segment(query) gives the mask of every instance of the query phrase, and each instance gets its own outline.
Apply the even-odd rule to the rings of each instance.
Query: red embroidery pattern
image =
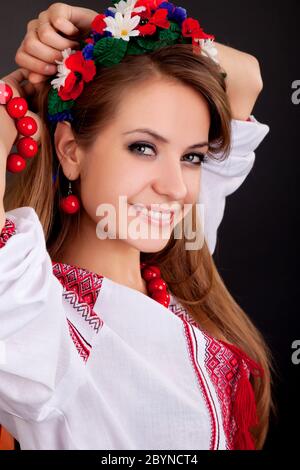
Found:
[[[206,367],[210,374],[210,377],[216,389],[221,407],[223,420],[224,429],[227,439],[229,449],[233,450],[233,440],[237,429],[237,425],[234,419],[232,411],[236,390],[241,376],[241,372],[238,359],[231,350],[222,345],[214,338],[205,333],[203,333],[206,341],[205,362]]]
[[[91,307],[84,303],[78,296],[77,292],[70,292],[65,290],[63,293],[64,298],[66,299],[81,316],[83,318],[87,321],[94,330],[98,333],[100,329],[103,325],[103,320],[93,311]]]
[[[16,228],[15,224],[11,219],[7,218],[6,218],[4,227],[2,229],[0,233],[0,248],[4,247],[8,240],[12,235],[16,234]]]
[[[224,346],[217,340],[199,327],[195,321],[181,305],[176,303],[170,307],[171,311],[185,321],[198,328],[202,333],[205,339],[206,344],[205,351],[205,367],[216,390],[222,413],[223,426],[227,441],[226,444],[227,449],[233,449],[233,441],[237,429],[237,425],[233,416],[232,409],[238,383],[242,375],[238,359],[232,351]],[[247,368],[246,364],[242,361],[243,367]]]
[[[217,412],[215,408],[214,402],[210,392],[209,388],[202,370],[197,358],[198,357],[197,344],[197,338],[193,333],[192,329],[187,321],[183,320],[184,331],[188,346],[189,354],[191,361],[199,383],[201,391],[210,414],[211,432],[210,446],[210,450],[217,450],[219,447],[219,425],[217,416]]]
[[[85,269],[63,263],[52,261],[53,272],[57,278],[65,288],[68,291],[76,292],[78,295],[78,299],[82,302],[89,305],[91,308],[90,316],[98,316],[92,310],[96,301],[102,285],[103,277]]]
[[[96,301],[102,286],[103,276],[98,275],[85,269],[63,263],[52,261],[53,272],[63,287],[63,297],[71,304],[74,309],[97,334],[103,326],[103,320],[92,310]],[[84,337],[82,333],[78,331],[68,318],[68,321],[70,334],[76,348],[80,356],[86,362],[90,354],[92,347]]]
[[[69,329],[70,335],[77,350],[80,356],[83,360],[85,362],[87,361],[90,354],[91,349],[91,345],[86,342],[86,341],[70,321],[67,318]]]
[[[183,307],[174,299],[174,303],[169,305],[169,309],[175,314],[183,320],[184,320],[195,326],[199,328],[197,323],[195,321]]]

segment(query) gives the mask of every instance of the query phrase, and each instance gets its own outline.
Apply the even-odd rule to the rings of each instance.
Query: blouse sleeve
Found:
[[[238,189],[252,169],[255,159],[255,150],[263,140],[270,130],[269,126],[258,121],[252,114],[248,121],[234,120],[231,121],[231,150],[228,158],[223,161],[219,161],[210,159],[202,164],[201,181],[200,186],[199,203],[203,204],[202,209],[204,228],[204,236],[212,255],[216,245],[217,235],[217,231],[223,217],[225,208],[225,198]]]
[[[71,347],[70,337],[62,297],[62,286],[52,272],[52,263],[46,248],[43,229],[35,210],[30,207],[21,207],[6,213],[5,225],[0,235],[0,416],[2,411],[25,419],[42,420],[50,413],[54,406],[57,394],[60,388],[65,386],[65,395],[68,394],[66,382],[73,391],[83,372],[75,348]]]

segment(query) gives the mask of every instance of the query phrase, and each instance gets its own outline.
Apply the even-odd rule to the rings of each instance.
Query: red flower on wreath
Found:
[[[144,6],[147,8],[141,13],[146,13],[151,14],[151,10],[156,10],[160,4],[169,0],[137,0],[137,1],[134,6],[134,8],[141,7],[139,6]]]
[[[98,33],[102,34],[105,32],[102,30],[108,26],[104,20],[105,17],[106,19],[106,15],[104,14],[98,14],[94,19],[91,24],[91,29],[97,32]]]
[[[64,86],[60,88],[58,94],[64,101],[73,99],[74,100],[82,93],[84,86],[84,82],[90,82],[94,77],[96,73],[96,68],[95,64],[93,60],[85,60],[85,59],[81,51],[76,51],[75,53],[70,55],[65,61],[65,67],[71,71],[66,78]]]
[[[138,13],[132,13],[132,17],[137,15],[141,17],[139,24],[134,28],[140,31],[140,36],[145,36],[152,35],[156,32],[156,28],[158,27],[166,29],[170,28],[170,23],[167,19],[168,11],[169,10],[161,8],[161,9],[156,10],[153,14],[148,10]]]
[[[215,39],[214,35],[209,35],[204,32],[199,23],[198,20],[191,18],[187,18],[183,21],[182,26],[182,35],[185,37],[191,37],[192,39],[193,44],[198,44],[197,40],[200,39]]]

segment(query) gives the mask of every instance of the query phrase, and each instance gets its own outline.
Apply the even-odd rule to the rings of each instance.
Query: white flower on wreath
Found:
[[[138,15],[131,17],[131,13],[127,13],[123,16],[120,12],[117,12],[114,18],[110,16],[104,18],[105,23],[106,21],[107,27],[103,31],[108,31],[112,33],[112,36],[116,38],[120,38],[129,42],[130,36],[138,36],[141,31],[133,29],[139,24],[141,17]]]
[[[57,76],[58,77],[51,81],[51,85],[52,84],[54,89],[58,89],[58,90],[65,85],[65,81],[69,74],[70,74],[71,70],[66,67],[65,62],[68,57],[73,54],[77,52],[77,51],[70,49],[72,48],[67,48],[62,51],[63,60],[61,61],[55,60],[55,61],[58,65],[57,69],[58,71]]]
[[[123,15],[127,14],[125,13],[129,13],[131,14],[132,12],[139,13],[147,9],[146,8],[145,6],[142,6],[134,8],[134,6],[137,0],[128,0],[126,1],[122,0],[118,3],[114,3],[115,7],[108,7],[108,11],[109,10],[115,13],[119,12]]]
[[[209,57],[217,63],[219,63],[219,60],[217,59],[218,53],[218,51],[214,44],[214,40],[212,39],[198,39],[200,47],[201,47],[201,54],[202,54]]]

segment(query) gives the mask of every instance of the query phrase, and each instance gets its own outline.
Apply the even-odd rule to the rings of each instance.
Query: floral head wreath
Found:
[[[57,77],[50,82],[52,86],[48,95],[48,120],[54,124],[60,121],[73,121],[72,110],[74,102],[83,91],[85,83],[92,81],[96,73],[96,65],[110,67],[120,62],[125,55],[136,55],[148,53],[162,47],[180,43],[188,43],[193,45],[198,52],[209,57],[217,63],[217,50],[213,43],[215,37],[205,33],[196,19],[188,18],[186,10],[167,1],[157,0],[121,0],[105,10],[105,14],[99,13],[91,23],[91,31],[86,38],[80,41],[80,50],[73,50],[69,48],[62,51],[63,61],[56,61],[58,68]]]

